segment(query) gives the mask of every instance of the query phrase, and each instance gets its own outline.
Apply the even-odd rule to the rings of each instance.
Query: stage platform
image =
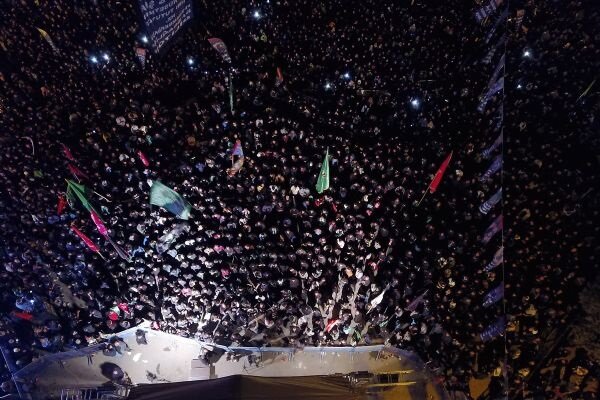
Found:
[[[118,334],[131,350],[115,355],[106,355],[96,347],[71,352],[48,355],[17,372],[16,377],[28,381],[36,379],[36,390],[31,394],[34,399],[42,398],[40,394],[59,393],[65,388],[96,387],[104,384],[109,380],[105,377],[107,366],[118,366],[134,385],[211,379],[239,375],[267,377],[339,375],[357,372],[383,375],[381,385],[391,387],[398,393],[397,399],[442,399],[446,397],[442,388],[434,384],[435,380],[419,358],[413,353],[381,345],[353,347],[307,347],[300,349],[277,347],[225,347],[193,340],[150,329],[148,322]],[[223,354],[211,365],[207,365],[198,357],[209,352]],[[147,344],[138,344],[135,333],[139,328],[144,331]]]

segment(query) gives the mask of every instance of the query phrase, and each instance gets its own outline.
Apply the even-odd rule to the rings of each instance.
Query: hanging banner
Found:
[[[502,166],[502,155],[498,155],[494,160],[486,172],[480,177],[480,181],[483,182],[492,177]]]
[[[480,335],[481,341],[485,342],[489,341],[503,334],[506,327],[506,316],[501,316],[492,324],[487,327]]]
[[[500,48],[505,45],[506,41],[506,35],[503,35],[500,39],[496,45],[491,48],[482,61],[483,64],[487,64],[491,63],[493,57],[496,51]]]
[[[208,40],[209,42],[213,47],[221,56],[225,62],[230,63],[231,63],[231,59],[228,53],[228,52],[227,48],[225,44],[221,39],[217,38],[209,38]]]
[[[481,153],[483,158],[488,159],[493,152],[502,144],[503,140],[503,129],[492,145],[486,149]]]
[[[495,118],[498,119],[498,120],[495,126],[494,127],[494,132],[498,131],[502,125],[503,123],[503,119],[504,115],[503,106],[504,103],[501,103],[498,108],[497,113],[498,113],[498,117]]]
[[[499,215],[486,230],[482,239],[482,244],[487,244],[496,234],[502,230],[503,226],[503,216]]]
[[[487,92],[481,97],[480,103],[477,109],[480,113],[483,113],[487,104],[492,97],[499,91],[504,89],[504,76],[501,76],[496,82],[493,86],[489,87]]]
[[[480,23],[485,19],[494,13],[500,4],[502,4],[503,0],[488,0],[482,7],[475,12],[475,18],[478,23]]]
[[[488,90],[493,87],[494,83],[497,82],[500,72],[500,71],[504,69],[505,65],[505,55],[502,55],[502,56],[492,75],[492,76],[489,81],[487,87]]]
[[[484,215],[489,213],[489,212],[494,206],[496,204],[501,200],[502,196],[502,188],[500,188],[491,198],[486,201],[479,207],[479,211]]]
[[[487,308],[494,304],[500,300],[504,297],[504,285],[503,281],[500,285],[493,289],[488,292],[485,296],[483,302],[483,307]]]
[[[488,263],[484,269],[485,272],[489,272],[498,266],[503,263],[503,247],[500,247],[496,252],[492,260]]]
[[[492,29],[489,30],[487,34],[484,41],[486,44],[490,41],[498,27],[503,21],[505,21],[508,15],[508,7],[506,7],[503,12],[496,20]]]
[[[182,29],[185,24],[192,20],[193,16],[193,9],[192,0],[138,0],[138,2],[145,28],[150,40],[153,52],[160,54],[166,49],[165,45]]]

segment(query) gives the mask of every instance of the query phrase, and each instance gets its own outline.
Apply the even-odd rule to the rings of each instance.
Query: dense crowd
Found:
[[[524,397],[571,392],[571,398],[592,398],[583,385],[566,387],[564,372],[551,381],[529,383],[543,351],[542,333],[566,326],[578,311],[576,294],[594,274],[597,193],[587,191],[597,179],[597,122],[598,100],[592,94],[576,99],[597,74],[599,15],[584,2],[524,4],[525,18],[517,24],[514,12],[491,33],[500,12],[481,25],[472,18],[476,4],[378,1],[231,1],[198,3],[198,16],[161,59],[148,51],[144,63],[135,57],[135,48],[146,46],[133,2],[6,2],[0,27],[3,135],[1,217],[3,268],[0,272],[1,340],[20,368],[44,352],[87,346],[149,319],[155,329],[216,343],[290,346],[388,344],[417,352],[444,379],[450,392],[468,392],[468,379],[491,374],[490,397],[501,394],[505,380]],[[183,196],[193,207],[187,221],[148,203],[149,187],[158,180]],[[65,203],[66,178],[91,188],[90,201],[102,217],[113,245],[96,231],[96,226],[79,202]],[[506,48],[507,73],[515,84],[489,99],[482,113],[479,99]],[[502,216],[502,201],[482,212],[479,207],[504,185],[505,231],[487,238],[485,230]],[[314,188],[326,151],[330,156],[330,189],[319,195]],[[498,253],[505,246],[507,299],[485,304],[488,293],[506,280]],[[419,200],[447,155],[453,156],[438,190]],[[579,351],[568,371],[583,368],[590,380],[599,365]],[[507,313],[507,333],[483,342],[480,335]],[[215,36],[225,41],[233,62],[227,65],[205,39]],[[232,150],[236,142],[243,146],[244,164],[232,174]],[[93,253],[73,232],[74,225],[100,247]],[[506,122],[507,144],[490,148],[503,129]],[[504,173],[489,167],[504,154],[507,161]],[[43,39],[36,27],[48,31],[54,46]],[[544,115],[544,121],[531,123],[531,115]],[[233,111],[228,97],[232,78]]]
[[[512,100],[505,103],[507,131],[511,132],[505,143],[507,163],[504,172],[506,228],[507,314],[514,316],[507,330],[507,355],[511,378],[510,387],[513,394],[524,398],[545,399],[596,399],[598,393],[588,384],[599,376],[599,360],[587,354],[586,349],[571,349],[569,337],[563,334],[584,315],[578,306],[578,296],[596,274],[598,253],[598,197],[597,188],[600,141],[597,116],[600,105],[596,86],[584,95],[597,76],[599,64],[600,12],[590,1],[570,1],[563,4],[556,2],[547,5],[528,3],[527,13],[533,17],[522,34],[514,36],[510,61],[514,68],[514,84],[507,96]],[[531,57],[524,57],[524,51],[530,49]]]

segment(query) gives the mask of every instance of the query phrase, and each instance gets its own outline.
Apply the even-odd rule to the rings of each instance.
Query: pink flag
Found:
[[[68,167],[69,170],[75,177],[80,178],[89,178],[87,175],[78,168],[70,163],[69,162]]]
[[[145,167],[148,167],[150,164],[148,160],[144,154],[141,150],[138,150],[137,153],[141,161]]]
[[[101,235],[106,236],[108,235],[107,229],[98,215],[94,210],[90,210],[90,215],[98,230]]]
[[[75,160],[72,154],[67,146],[61,143],[62,149],[63,149],[63,153],[67,159],[68,159],[71,161],[75,161]]]
[[[127,303],[119,303],[117,306],[119,309],[125,313],[130,313],[129,308]]]

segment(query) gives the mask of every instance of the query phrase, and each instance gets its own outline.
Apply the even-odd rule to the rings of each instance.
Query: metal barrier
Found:
[[[11,375],[12,380],[18,393],[19,399],[23,400],[29,398],[27,394],[23,392],[20,382],[16,379],[14,375],[16,371],[16,366],[11,356],[11,351],[6,351],[2,342],[0,342],[0,352],[7,367]]]
[[[121,400],[126,398],[129,392],[129,387],[125,386],[119,386],[115,388],[62,388],[60,400]]]

